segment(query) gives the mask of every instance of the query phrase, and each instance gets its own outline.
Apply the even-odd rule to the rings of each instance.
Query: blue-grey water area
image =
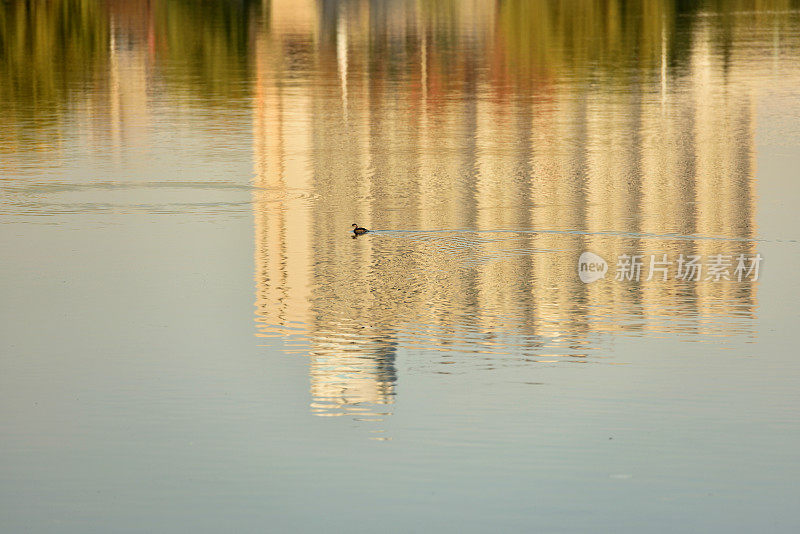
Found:
[[[2,532],[800,532],[800,361],[797,346],[800,240],[800,4],[790,0],[678,1],[332,1],[55,0],[5,3],[0,8],[0,526]],[[591,262],[593,281],[583,282],[578,260],[587,251]],[[371,231],[354,239],[353,222]]]

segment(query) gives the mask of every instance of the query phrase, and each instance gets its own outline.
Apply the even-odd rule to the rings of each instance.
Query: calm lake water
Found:
[[[678,1],[354,0],[193,1],[189,0],[56,0],[2,3],[0,16],[0,529],[4,532],[629,532],[800,532],[800,362],[795,334],[800,314],[800,230],[796,221],[800,191],[800,3],[786,0]],[[588,284],[579,277],[579,256],[590,251],[604,277]],[[354,239],[352,222],[372,231]]]

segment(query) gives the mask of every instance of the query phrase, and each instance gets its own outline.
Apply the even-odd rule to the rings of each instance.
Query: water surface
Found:
[[[206,531],[508,531],[796,531],[800,395],[794,334],[800,297],[796,170],[800,164],[800,6],[790,1],[683,2],[361,1],[238,2],[61,0],[47,3],[7,2],[0,12],[0,278],[2,325],[0,369],[0,525],[13,532]],[[606,259],[607,277],[587,285],[578,276],[578,257],[588,250]],[[642,257],[641,279],[615,279],[622,255]],[[678,258],[700,257],[704,270],[696,280],[677,277]],[[758,275],[735,272],[739,258],[763,258]],[[732,262],[717,281],[710,265],[718,254]],[[372,231],[355,239],[349,231],[354,221]],[[667,277],[649,268],[666,254]]]

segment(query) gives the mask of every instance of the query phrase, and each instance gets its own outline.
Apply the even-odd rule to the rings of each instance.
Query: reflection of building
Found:
[[[132,3],[115,1],[108,4],[110,13],[109,44],[109,100],[108,104],[112,146],[119,151],[134,142],[141,142],[146,135],[147,127],[148,70],[152,51],[149,46],[153,39],[153,31],[151,6],[147,3]]]
[[[398,348],[469,352],[555,352],[577,357],[593,346],[594,333],[642,330],[725,334],[725,318],[753,316],[754,284],[663,282],[581,284],[575,273],[575,260],[581,250],[595,250],[613,261],[619,253],[754,254],[753,105],[748,84],[730,82],[737,72],[706,48],[710,38],[699,25],[684,70],[666,69],[673,26],[662,22],[663,12],[653,12],[648,36],[631,35],[630,27],[602,45],[619,55],[615,43],[640,43],[647,51],[640,78],[630,79],[611,69],[595,73],[589,86],[580,60],[593,61],[595,50],[561,50],[554,60],[541,51],[542,41],[520,42],[506,25],[515,19],[501,10],[498,18],[459,8],[444,20],[426,4],[350,2],[322,2],[318,11],[290,24],[276,24],[256,39],[254,143],[256,166],[256,255],[259,335],[285,335],[311,356],[310,370],[315,409],[327,414],[376,410],[363,405],[391,404],[395,379],[394,358]],[[353,241],[345,236],[352,222],[380,229],[395,229]],[[520,58],[555,63],[517,70]],[[553,42],[565,43],[564,29],[549,28]],[[283,20],[275,7],[271,20]]]
[[[261,240],[257,246],[257,255],[266,261],[259,265],[259,278],[271,282],[264,288],[266,293],[258,299],[265,306],[268,302],[272,315],[281,318],[291,317],[304,323],[308,319],[309,271],[310,252],[309,245],[309,212],[298,192],[308,191],[310,185],[306,159],[309,151],[310,133],[307,118],[310,104],[308,95],[282,88],[274,72],[286,67],[278,63],[283,56],[283,51],[271,54],[267,50],[272,46],[280,46],[261,34],[255,44],[257,58],[275,58],[275,63],[259,62],[256,68],[254,139],[256,185],[259,189],[260,209],[256,213],[256,234]],[[301,34],[292,34],[286,53],[287,62],[294,60],[292,50],[306,50],[309,43]]]
[[[331,268],[321,270],[315,258],[336,254],[314,239],[315,229],[327,223],[316,218],[309,204],[308,192],[322,188],[315,168],[336,163],[314,161],[314,154],[326,154],[324,143],[348,142],[341,134],[336,140],[320,136],[318,121],[337,121],[330,131],[341,131],[343,101],[337,98],[333,110],[318,110],[319,101],[309,92],[285,82],[287,76],[303,74],[314,57],[317,37],[316,13],[310,9],[293,9],[289,17],[279,10],[270,19],[270,32],[259,33],[255,45],[256,71],[254,133],[255,167],[257,192],[255,218],[258,295],[257,304],[263,335],[268,335],[277,327],[306,336],[311,343],[304,347],[311,355],[310,370],[314,412],[324,415],[338,415],[345,412],[369,415],[383,410],[370,410],[367,405],[389,404],[394,388],[393,343],[383,338],[388,335],[376,331],[366,359],[346,330],[361,328],[356,317],[321,315],[318,308],[325,302],[335,303],[338,297],[324,294],[325,288],[341,287],[342,280],[320,278],[335,275]],[[324,192],[328,200],[337,193],[344,195],[349,191],[349,183],[340,190]],[[346,285],[354,290],[349,272],[343,271]],[[341,322],[334,328],[330,321]]]

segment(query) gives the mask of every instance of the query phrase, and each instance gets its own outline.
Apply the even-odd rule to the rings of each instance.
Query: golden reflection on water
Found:
[[[6,107],[0,121],[0,167],[10,199],[3,211],[16,215],[52,213],[57,205],[28,203],[29,187],[49,183],[42,169],[64,160],[68,119],[90,132],[97,153],[120,158],[132,142],[156,143],[150,130],[163,108],[188,109],[201,129],[224,132],[227,119],[251,112],[257,335],[283,337],[287,352],[309,354],[313,410],[321,415],[358,414],[366,418],[390,412],[397,375],[394,360],[399,349],[441,355],[442,372],[535,362],[600,362],[610,335],[678,335],[687,341],[748,334],[757,307],[756,283],[659,281],[582,283],[577,276],[577,255],[589,249],[613,263],[619,254],[757,254],[755,138],[759,84],[798,82],[798,4],[786,0],[683,3],[647,0],[632,5],[621,1],[398,1],[394,2],[286,0],[230,2],[65,0],[56,2],[9,4],[0,17],[0,99]],[[354,241],[348,231],[354,221],[374,231]],[[84,205],[68,205],[64,212],[89,209]]]
[[[605,333],[690,334],[696,337],[747,334],[756,306],[756,283],[691,283],[676,281],[580,283],[576,271],[577,254],[590,249],[611,260],[624,253],[755,255],[755,105],[751,71],[769,50],[731,39],[720,52],[719,25],[700,19],[688,26],[667,2],[648,2],[626,23],[617,3],[586,3],[586,9],[568,10],[561,3],[469,2],[441,11],[445,3],[308,3],[299,9],[273,1],[268,30],[256,36],[254,126],[257,311],[260,336],[286,335],[288,345],[309,356],[314,411],[324,414],[385,412],[394,394],[396,348],[455,354],[530,355],[517,363],[575,361],[599,358]],[[354,241],[346,235],[353,221],[378,230]],[[752,31],[734,17],[733,35]],[[757,16],[763,24],[779,24],[779,16]]]

